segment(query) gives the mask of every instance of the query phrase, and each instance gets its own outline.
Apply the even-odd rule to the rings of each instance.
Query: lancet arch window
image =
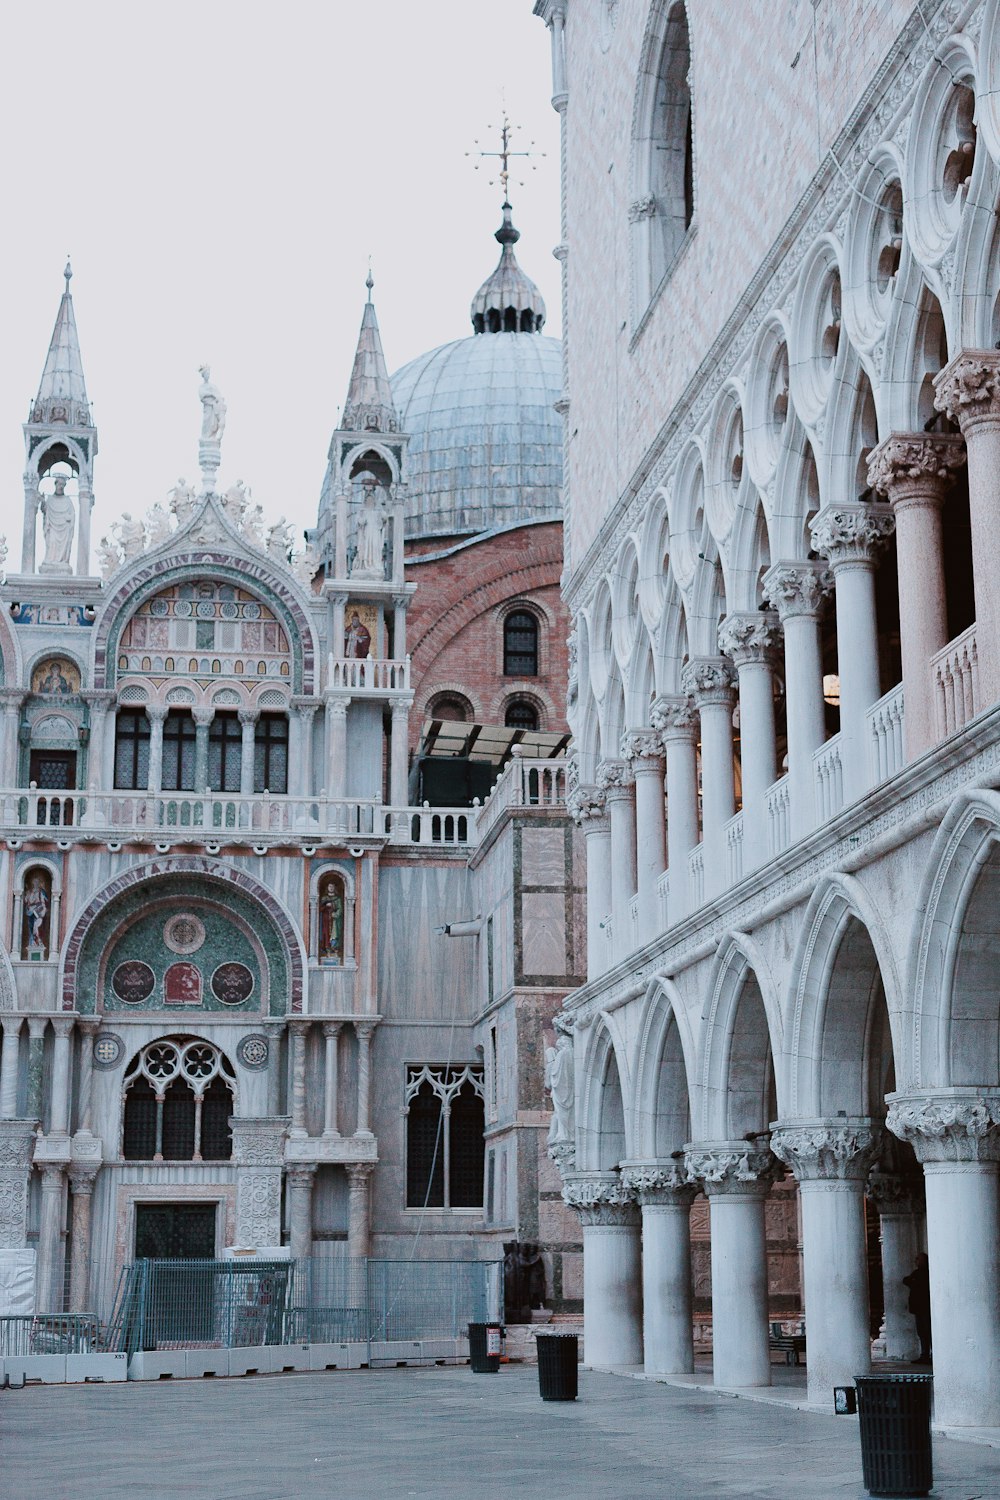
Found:
[[[407,1208],[482,1208],[483,1197],[484,1147],[484,1071],[480,1065],[408,1065],[405,1095],[407,1147],[406,1204]]]
[[[229,1121],[234,1105],[235,1080],[231,1067],[217,1047],[198,1038],[172,1037],[149,1043],[136,1058],[125,1079],[123,1158],[128,1161],[224,1161],[232,1157],[232,1133]]]
[[[635,159],[633,178],[636,195],[629,212],[633,228],[637,315],[641,316],[680,251],[694,218],[694,151],[692,111],[690,38],[685,3],[677,0],[672,5],[661,5],[662,14],[651,38],[648,60],[640,80],[634,145]]]

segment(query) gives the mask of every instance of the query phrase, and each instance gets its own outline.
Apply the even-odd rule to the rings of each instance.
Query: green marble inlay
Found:
[[[44,1037],[33,1037],[29,1040],[27,1083],[27,1116],[31,1119],[40,1119],[42,1111],[43,1091]]]

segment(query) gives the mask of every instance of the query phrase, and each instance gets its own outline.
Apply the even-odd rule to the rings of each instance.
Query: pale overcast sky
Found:
[[[498,259],[499,190],[494,162],[472,170],[474,141],[495,150],[503,101],[520,131],[514,144],[547,153],[511,178],[519,257],[546,297],[549,332],[558,334],[558,120],[550,105],[549,42],[528,0],[199,0],[173,0],[163,6],[129,0],[51,1],[45,6],[8,6],[0,66],[0,130],[6,143],[0,178],[7,221],[2,255],[3,359],[0,368],[0,529],[11,541],[9,568],[20,564],[24,420],[38,383],[61,292],[65,254],[72,253],[74,299],[89,394],[99,431],[93,544],[124,510],[142,513],[182,475],[197,479],[198,365],[206,360],[229,405],[220,480],[244,479],[271,518],[283,513],[300,527],[313,521],[331,431],[346,390],[371,256],[377,309],[390,371],[425,350],[469,333],[468,301]]]

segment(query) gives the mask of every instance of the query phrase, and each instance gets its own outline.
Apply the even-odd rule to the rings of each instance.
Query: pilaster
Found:
[[[237,1170],[236,1242],[242,1247],[271,1248],[281,1245],[281,1193],[282,1167],[285,1139],[290,1122],[287,1116],[266,1118],[232,1117],[230,1121],[233,1138],[233,1163]]]

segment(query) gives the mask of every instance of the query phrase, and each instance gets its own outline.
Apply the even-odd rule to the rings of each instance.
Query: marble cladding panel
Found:
[[[408,1018],[471,1021],[478,1008],[479,984],[475,938],[449,938],[435,929],[476,916],[476,895],[465,863],[382,865],[379,878],[378,1003],[382,1014]]]
[[[560,892],[524,892],[521,899],[522,953],[523,973],[535,976],[560,976],[566,974],[566,897]]]
[[[565,833],[561,826],[536,828],[526,827],[521,830],[521,878],[523,886],[561,886],[565,881]]]

